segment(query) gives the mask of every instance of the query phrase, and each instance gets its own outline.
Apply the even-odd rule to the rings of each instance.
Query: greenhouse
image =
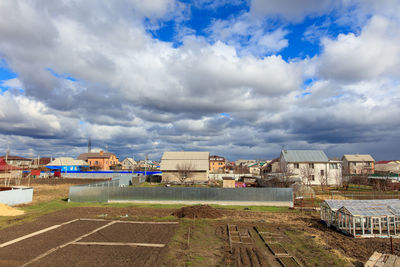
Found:
[[[321,203],[321,218],[328,226],[332,226],[343,232],[356,237],[400,237],[400,200],[396,199],[387,199],[385,200],[327,200]]]

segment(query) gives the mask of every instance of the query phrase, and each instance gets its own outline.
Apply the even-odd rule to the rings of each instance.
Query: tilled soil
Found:
[[[158,259],[157,255],[165,253],[166,248],[134,248],[123,246],[113,247],[68,245],[68,246],[36,262],[34,266],[147,266],[157,266]],[[67,243],[82,235],[86,234],[99,227],[105,225],[108,221],[88,221],[80,220],[10,245],[0,249],[0,266],[19,266],[45,252],[60,245]],[[42,216],[35,220],[21,225],[16,225],[0,230],[0,244],[55,225],[80,218],[98,218],[105,215],[114,219],[128,215],[128,219],[133,220],[137,217],[167,216],[171,213],[171,209],[114,208],[71,208]],[[167,244],[174,233],[177,225],[123,224],[117,223],[106,228],[93,236],[88,236],[86,240],[101,242],[109,242],[158,243]],[[118,264],[111,264],[115,259]],[[84,250],[87,254],[81,254]]]
[[[79,221],[72,223],[38,235],[18,242],[0,249],[0,266],[19,266],[45,252],[58,246],[66,243],[101,226],[107,224],[104,222],[82,221]]]
[[[157,225],[153,224],[135,224],[123,223],[117,224],[112,225],[89,236],[81,240],[83,242],[122,242],[145,243],[150,243],[165,244],[169,241],[177,226],[176,225],[160,224]]]
[[[254,232],[249,238],[252,244],[232,244],[232,248],[229,244],[229,241],[227,229],[226,225],[217,226],[216,235],[227,243],[222,249],[223,257],[223,262],[224,266],[247,267],[259,267],[276,266],[280,266],[273,255],[269,252],[267,247],[257,245],[257,239],[259,238]],[[251,230],[253,224],[239,224],[239,231],[243,232]]]
[[[312,232],[321,237],[321,239],[327,243],[327,245],[337,250],[347,256],[358,260],[363,262],[367,261],[374,251],[391,254],[391,247],[389,238],[354,238],[340,233],[333,229],[329,228],[316,218],[304,218],[303,220],[309,223],[312,228]],[[393,244],[394,254],[400,256],[400,239],[393,239]]]
[[[288,229],[295,230],[306,234],[313,242],[317,242],[326,252],[335,250],[344,256],[350,258],[352,262],[356,260],[364,262],[376,251],[383,253],[390,253],[390,240],[377,238],[357,239],[347,236],[328,228],[320,222],[318,215],[309,213],[282,213],[260,212],[220,209],[215,209],[222,214],[223,222],[215,221],[215,225],[211,226],[216,228],[215,234],[222,240],[226,241],[226,246],[220,249],[223,266],[234,266],[240,261],[241,266],[258,266],[257,261],[262,267],[264,251],[259,252],[250,247],[233,247],[232,254],[227,237],[226,224],[234,223],[241,227],[251,228],[257,225],[267,225],[272,227],[270,231],[277,233],[283,233]],[[125,220],[124,216],[128,215],[127,220],[144,220],[139,218],[162,217],[167,216],[177,210],[173,209],[139,208],[135,207],[123,208],[94,208],[71,208],[45,215],[33,221],[20,225],[16,225],[0,230],[0,243],[8,241],[53,225],[79,218],[100,218]],[[101,248],[71,245],[65,248],[65,255],[59,251],[55,252],[51,257],[58,256],[57,265],[64,266],[65,257],[72,260],[70,265],[82,266],[89,266],[90,261],[91,255],[95,255],[94,263],[100,262],[96,265],[108,266],[109,257],[122,257],[116,265],[127,266],[144,266],[148,263],[153,263],[153,259],[146,252],[137,259],[127,258],[124,255],[141,253],[148,248]],[[160,229],[162,232],[152,230],[152,226],[145,225],[142,229],[123,224],[113,225],[100,232],[101,236],[96,235],[96,241],[118,241],[162,243],[167,243],[174,231],[169,225],[154,225],[155,229]],[[22,261],[48,248],[47,243],[49,243],[49,247],[58,245],[62,240],[56,238],[52,241],[50,235],[47,239],[43,239],[32,242],[20,241],[25,245],[20,248],[0,248],[0,266],[20,266]],[[80,225],[79,230],[67,226],[63,232],[58,229],[60,237],[67,236],[69,240],[83,232],[90,232],[93,226],[98,227],[102,222],[95,224],[91,222]],[[394,251],[396,255],[400,255],[400,240],[393,238]],[[154,255],[163,255],[165,249],[152,248]],[[26,215],[10,219],[10,223],[20,220]],[[82,265],[76,259],[79,255],[82,259]],[[132,235],[125,236],[125,232],[132,232]],[[40,261],[41,266],[46,266],[45,262]],[[165,228],[167,232],[163,232],[161,228]],[[161,265],[156,262],[153,266]],[[244,265],[249,261],[251,265]],[[268,254],[266,260],[268,264]]]
[[[165,251],[165,248],[148,248],[140,247],[118,246],[92,246],[70,245],[61,250],[57,251],[43,259],[38,261],[28,266],[40,267],[45,266],[51,267],[56,266],[76,266],[80,267],[95,266],[125,266],[129,267],[136,266],[146,267],[161,266],[162,260],[162,255]]]
[[[194,205],[196,206],[192,206],[184,207],[180,209],[173,212],[172,215],[177,217],[180,218],[209,218],[213,219],[222,217],[223,215],[221,211],[208,205]]]
[[[88,208],[81,208],[70,208],[44,215],[31,222],[24,223],[23,226],[19,225],[16,225],[0,230],[0,243],[2,243],[39,230],[58,224],[75,219],[82,218],[114,218],[125,219],[119,216],[125,217],[127,214],[129,219],[148,217],[161,217],[168,216],[175,209],[169,209],[165,208],[161,209],[151,208],[101,208],[92,207]],[[8,221],[13,222],[23,219],[25,215],[11,219]]]

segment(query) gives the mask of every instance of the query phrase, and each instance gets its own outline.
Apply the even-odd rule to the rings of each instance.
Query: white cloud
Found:
[[[227,20],[217,20],[212,23],[208,30],[210,33],[209,39],[216,41],[218,40],[223,41],[232,46],[234,46],[240,55],[254,55],[263,57],[263,56],[278,52],[287,47],[288,45],[288,41],[285,37],[288,33],[288,31],[281,28],[277,28],[273,25],[269,25],[261,19],[254,18],[248,13],[244,13],[238,17]]]
[[[21,82],[18,78],[13,78],[11,79],[10,79],[2,81],[1,87],[2,86],[7,88],[18,89],[23,89],[23,86]]]
[[[319,73],[322,77],[346,81],[357,81],[367,79],[375,79],[382,76],[398,76],[400,67],[400,48],[398,45],[400,42],[400,31],[398,25],[389,19],[375,15],[364,28],[359,36],[352,33],[346,34],[341,34],[334,40],[326,38],[322,42],[324,49],[320,61]]]
[[[219,153],[231,158],[242,157],[261,158],[266,155],[277,155],[282,144],[289,148],[332,148],[335,144],[356,143],[361,146],[379,136],[398,136],[399,93],[399,24],[394,15],[385,15],[389,10],[382,10],[365,25],[361,25],[360,33],[343,34],[335,38],[326,38],[322,40],[323,52],[311,59],[287,61],[277,54],[289,45],[288,32],[284,24],[270,24],[268,19],[255,17],[253,11],[259,7],[260,15],[276,14],[292,21],[299,21],[303,16],[323,14],[333,9],[325,2],[303,1],[292,3],[285,11],[277,1],[264,2],[252,1],[252,11],[230,19],[214,21],[209,30],[210,36],[204,37],[195,36],[192,29],[181,31],[182,46],[176,47],[171,43],[152,39],[143,20],[147,17],[155,25],[162,25],[161,18],[179,20],[185,8],[173,1],[140,2],[142,1],[99,1],[69,2],[51,1],[45,2],[25,1],[3,1],[0,5],[0,35],[4,37],[0,43],[0,53],[18,77],[4,82],[2,86],[25,89],[18,95],[9,90],[0,96],[0,150],[5,148],[5,140],[9,139],[15,149],[23,153],[28,148],[45,153],[77,154],[85,150],[87,137],[91,135],[95,146],[101,148],[106,142],[115,153],[133,154],[150,152],[152,156],[159,157],[164,150],[198,149]],[[313,82],[304,86],[304,80],[310,78]],[[211,1],[199,1],[203,5],[210,5]],[[67,76],[74,77],[77,81],[68,81]],[[59,74],[54,76],[48,68]],[[312,36],[319,39],[322,34]]]

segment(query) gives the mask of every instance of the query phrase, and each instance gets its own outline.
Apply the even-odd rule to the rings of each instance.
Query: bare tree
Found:
[[[319,179],[321,188],[323,191],[328,187],[329,187],[328,177],[328,173],[321,172],[324,170],[321,170],[319,174]]]
[[[342,187],[346,190],[348,190],[351,180],[351,171],[349,166],[344,166],[343,164],[342,171]]]
[[[315,178],[315,169],[310,167],[308,164],[307,166],[303,166],[300,170],[300,174],[302,181],[302,183],[308,186],[310,186],[313,180],[314,182]]]
[[[343,183],[343,175],[341,171],[339,170],[341,169],[337,169],[333,172],[333,176],[335,180],[337,188],[341,187]]]
[[[179,179],[181,183],[183,183],[189,178],[193,175],[194,168],[193,164],[189,162],[184,162],[186,163],[180,163],[176,165],[176,167],[178,174],[178,179]]]
[[[294,173],[293,168],[288,164],[283,164],[281,171],[281,180],[280,178],[283,187],[289,187],[293,182],[292,177],[293,179]]]

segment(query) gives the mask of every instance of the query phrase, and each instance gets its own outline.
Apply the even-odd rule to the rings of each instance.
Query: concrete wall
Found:
[[[214,174],[210,173],[209,175],[209,179],[214,180],[222,181],[222,178],[225,177],[231,177],[235,179],[236,180],[238,180],[240,177],[245,176],[250,177],[248,176],[253,176],[251,173],[245,174]],[[256,177],[261,177],[259,176],[255,176]]]
[[[0,203],[2,203],[10,206],[33,202],[32,201],[33,197],[33,188],[29,187],[21,187],[15,188],[15,186],[12,190],[0,191]]]

